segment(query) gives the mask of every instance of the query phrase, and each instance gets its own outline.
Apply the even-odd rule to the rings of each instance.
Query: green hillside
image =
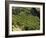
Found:
[[[12,12],[12,31],[21,31],[34,30],[39,30],[40,28],[40,19],[38,13],[40,12],[35,9],[37,8],[25,8],[21,7],[17,8],[13,7]]]

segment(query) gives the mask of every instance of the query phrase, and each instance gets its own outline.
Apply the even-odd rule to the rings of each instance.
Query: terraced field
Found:
[[[21,31],[34,30],[39,30],[40,28],[40,18],[38,14],[39,14],[36,9],[37,8],[21,8],[23,7],[19,8],[17,8],[13,7],[16,9],[12,9],[13,13],[12,11],[12,31]]]

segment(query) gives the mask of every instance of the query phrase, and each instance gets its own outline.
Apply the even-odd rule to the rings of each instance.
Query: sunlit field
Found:
[[[24,7],[12,7],[12,31],[22,31],[35,30],[40,30],[40,9],[38,8]]]

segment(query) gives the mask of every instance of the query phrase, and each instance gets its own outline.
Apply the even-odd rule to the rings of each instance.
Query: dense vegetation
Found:
[[[18,8],[13,7],[12,12],[12,31],[18,31],[31,30],[39,30],[40,28],[40,13],[37,9],[36,11],[36,8],[28,8],[24,7],[26,8],[22,7],[18,7]]]

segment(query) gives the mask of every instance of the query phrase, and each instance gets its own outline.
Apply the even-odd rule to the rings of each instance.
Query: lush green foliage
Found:
[[[38,13],[37,15],[37,10],[34,8],[21,8],[23,7],[19,8],[21,7],[17,8],[14,7],[12,10],[12,15],[13,13],[12,17],[12,21],[13,31],[20,31],[16,28],[18,28],[22,31],[27,30],[39,30],[40,28],[40,20],[38,16],[37,17]]]

